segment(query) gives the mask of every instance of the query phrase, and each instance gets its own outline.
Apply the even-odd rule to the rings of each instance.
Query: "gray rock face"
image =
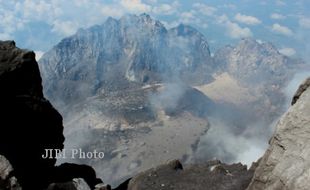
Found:
[[[307,80],[304,85],[301,86],[297,93],[299,98],[295,98],[296,101],[284,116],[280,120],[277,125],[275,133],[270,141],[270,146],[263,156],[255,173],[251,183],[248,188],[248,190],[300,190],[306,190],[310,189],[310,166],[310,122],[310,87],[306,88],[306,84],[310,82]]]

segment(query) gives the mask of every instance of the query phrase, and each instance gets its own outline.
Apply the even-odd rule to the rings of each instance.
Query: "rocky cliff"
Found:
[[[309,173],[310,169],[309,167],[310,163],[310,141],[309,137],[310,133],[310,87],[310,77],[300,86],[293,99],[292,105],[285,115],[281,118],[277,124],[275,133],[274,134],[270,141],[270,145],[261,160],[256,170],[251,183],[248,188],[248,190],[301,190],[306,190],[310,189],[310,185],[309,183],[310,177]]]
[[[1,102],[1,123],[0,154],[4,155],[12,164],[17,178],[24,187],[28,187],[36,181],[40,181],[44,184],[47,177],[45,171],[49,171],[54,165],[57,159],[42,159],[41,155],[45,152],[45,148],[59,149],[63,148],[64,137],[62,133],[63,129],[62,120],[61,116],[43,96],[43,91],[41,83],[41,79],[38,66],[35,60],[35,55],[32,51],[27,51],[16,48],[14,42],[9,41],[0,43],[0,80],[1,92],[0,96]],[[32,171],[30,175],[28,171]]]
[[[46,159],[42,158],[46,149],[57,149],[62,150],[64,141],[63,130],[62,117],[58,112],[44,96],[41,82],[41,78],[38,65],[36,61],[34,52],[17,48],[14,41],[0,41],[0,113],[1,117],[0,140],[0,154],[6,157],[1,159],[1,178],[0,183],[1,189],[9,189],[12,184],[13,176],[15,176],[23,189],[42,189],[52,182],[59,182],[65,180],[69,180],[75,177],[83,177],[91,187],[101,181],[96,179],[94,170],[87,166],[80,166],[72,164],[59,166],[55,167],[56,158]],[[59,175],[65,173],[65,176]]]

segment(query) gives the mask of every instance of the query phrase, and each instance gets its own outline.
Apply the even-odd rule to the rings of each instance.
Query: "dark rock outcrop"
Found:
[[[298,89],[294,95],[292,100],[291,105],[294,105],[298,100],[303,92],[307,90],[308,87],[310,87],[310,77],[308,78],[300,85]]]
[[[11,41],[0,42],[0,86],[1,90],[0,99],[1,128],[0,141],[0,154],[4,155],[11,163],[14,169],[14,174],[25,189],[35,189],[32,184],[37,184],[38,189],[43,188],[47,181],[49,171],[54,167],[56,159],[44,159],[41,157],[46,149],[62,149],[64,140],[63,132],[62,117],[43,96],[43,94],[40,75],[34,52],[20,49],[15,47],[15,43]]]
[[[55,166],[56,158],[46,159],[42,158],[46,149],[63,149],[64,144],[62,117],[49,101],[44,98],[43,93],[38,65],[36,61],[34,52],[20,49],[15,46],[15,42],[11,41],[0,41],[0,113],[1,117],[0,140],[0,155],[6,156],[13,168],[7,168],[7,171],[1,172],[1,175],[9,171],[9,180],[13,175],[17,178],[23,189],[29,189],[33,190],[46,188],[50,182],[68,181],[74,178],[83,177],[91,188],[102,181],[96,178],[94,170],[88,166],[69,165]],[[7,163],[1,161],[1,165]],[[6,180],[1,176],[1,180]]]

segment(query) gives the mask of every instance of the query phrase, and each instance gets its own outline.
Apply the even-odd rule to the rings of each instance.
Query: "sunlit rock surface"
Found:
[[[270,141],[270,146],[261,160],[258,167],[255,172],[254,176],[248,190],[301,190],[306,190],[310,189],[310,116],[310,94],[309,81],[309,77],[299,89],[294,97],[293,104],[284,116],[280,120],[277,125],[275,133]]]

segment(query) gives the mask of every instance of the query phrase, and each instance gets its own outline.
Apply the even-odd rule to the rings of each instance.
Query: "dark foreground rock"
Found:
[[[14,174],[24,188],[33,188],[33,184],[37,184],[39,188],[43,188],[47,181],[47,175],[54,165],[57,159],[42,159],[41,155],[44,153],[46,148],[55,149],[62,149],[64,140],[62,121],[62,117],[43,96],[41,80],[37,63],[33,52],[19,49],[15,47],[15,43],[11,41],[0,42],[0,87],[1,91],[0,98],[1,131],[0,136],[0,154],[4,155],[11,163],[14,169]]]
[[[69,166],[67,165],[58,167],[54,167],[56,159],[42,159],[45,149],[63,149],[64,144],[62,117],[49,101],[44,98],[43,93],[39,69],[36,61],[34,52],[20,49],[15,46],[15,42],[11,41],[0,41],[0,117],[0,155],[3,155],[10,163],[13,168],[5,171],[10,171],[7,178],[11,180],[11,176],[15,176],[23,189],[29,189],[33,190],[46,188],[49,183],[67,180],[77,177],[83,177],[90,186],[94,188],[97,183],[101,182],[101,180],[96,179],[94,170],[90,167],[73,165]],[[0,165],[8,165],[2,160]],[[8,183],[6,178],[0,179]],[[4,185],[7,189],[11,189],[8,185]],[[65,178],[59,173],[66,174]]]

